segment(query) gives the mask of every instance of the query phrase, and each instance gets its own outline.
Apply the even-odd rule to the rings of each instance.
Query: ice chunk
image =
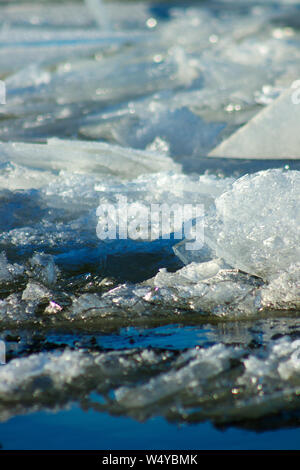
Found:
[[[8,268],[8,263],[6,258],[5,253],[2,252],[0,255],[0,282],[4,281],[8,281],[12,279],[11,274]]]
[[[276,100],[265,109],[258,114],[247,124],[209,153],[209,157],[232,158],[257,159],[300,159],[300,136],[298,130],[298,124],[300,120],[299,90],[291,88],[286,91]]]
[[[262,301],[263,306],[267,308],[279,309],[294,309],[296,310],[300,308],[300,263],[290,265],[288,270],[281,273],[280,275],[267,285],[261,289]]]
[[[31,268],[32,266],[32,271],[31,275],[32,275],[44,284],[48,286],[55,284],[57,279],[58,269],[55,265],[54,261],[53,256],[42,253],[36,253],[30,260]]]
[[[109,134],[116,143],[136,148],[156,148],[161,149],[173,156],[204,155],[217,143],[217,136],[225,126],[225,124],[206,122],[194,113],[187,106],[180,106],[174,109],[169,109],[172,103],[168,101],[164,103],[157,98],[140,103],[132,103],[129,109],[118,115],[111,116],[109,120],[103,115],[89,120],[90,124],[80,127],[80,133],[91,138],[98,138],[105,137]]]
[[[0,253],[0,283],[3,282],[9,282],[16,278],[20,276],[24,273],[24,267],[15,263],[16,264],[10,264],[7,259],[5,252],[1,252],[3,253]]]
[[[168,273],[165,268],[162,268],[156,276],[155,275],[154,284],[159,287],[166,286],[174,287],[178,284],[182,284],[186,283],[190,284],[199,282],[210,279],[218,274],[221,270],[227,267],[221,259],[215,259],[208,262],[198,263],[192,262],[187,266],[181,269],[175,273]]]
[[[187,308],[193,311],[202,312],[219,316],[230,316],[255,314],[261,307],[260,294],[259,290],[260,282],[249,276],[241,273],[237,270],[230,269],[220,260],[216,259],[209,262],[199,263],[192,263],[174,273],[167,272],[166,270],[161,270],[151,282],[155,287],[157,299],[163,300],[167,304],[169,300],[168,297],[171,293],[176,299],[176,307]],[[150,301],[155,302],[155,296],[152,296]]]
[[[26,288],[23,292],[22,296],[22,300],[31,301],[39,301],[39,300],[48,298],[50,294],[49,290],[39,283],[35,282],[29,282],[26,287]]]
[[[97,294],[84,294],[74,300],[70,317],[83,319],[95,316],[98,317],[106,316],[108,312],[106,312],[103,304]]]
[[[188,311],[200,314],[219,316],[240,316],[256,314],[262,306],[259,287],[263,283],[257,279],[233,269],[228,269],[222,260],[214,260],[207,263],[192,263],[174,273],[169,272],[163,267],[155,277],[139,285],[124,284],[110,290],[101,296],[94,294],[84,294],[74,300],[72,305],[64,314],[65,318],[73,320],[108,318],[115,318],[130,319],[149,316],[153,318],[174,317],[174,311],[178,315],[183,314]]]
[[[165,270],[161,270],[154,279],[154,285],[161,289],[172,289],[182,302],[186,301],[194,308],[211,312],[218,315],[236,312],[255,313],[264,308],[279,309],[299,309],[300,289],[300,276],[299,265],[300,261],[299,238],[300,215],[299,211],[300,195],[300,171],[269,170],[242,177],[234,182],[232,187],[215,199],[215,209],[212,205],[205,218],[205,239],[206,245],[201,250],[188,252],[184,247],[184,241],[174,248],[175,253],[188,265],[175,273],[169,273]],[[255,284],[255,278],[243,278],[241,271],[264,279],[266,285]],[[216,254],[228,264],[223,266],[215,260],[209,261]],[[236,271],[228,269],[228,265],[238,270]]]
[[[300,211],[300,171],[267,170],[240,178],[233,184],[232,189],[224,193],[216,199],[216,214],[207,217],[205,230],[207,243],[214,249],[217,255],[222,258],[230,265],[248,273],[269,280],[275,277],[280,271],[288,270],[291,265],[300,260]]]

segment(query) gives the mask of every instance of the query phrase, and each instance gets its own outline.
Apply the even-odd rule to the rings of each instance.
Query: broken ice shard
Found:
[[[209,154],[210,157],[229,158],[256,159],[300,159],[300,135],[298,131],[300,116],[299,90],[296,86],[298,82],[294,82],[295,85],[286,91],[270,105],[218,146]]]
[[[300,234],[299,230],[300,222],[299,204],[300,200],[300,172],[296,171],[268,170],[245,176],[237,180],[233,185],[231,190],[225,192],[215,200],[216,213],[206,219],[206,241],[216,252],[216,254],[232,266],[253,275],[269,280],[282,271],[288,270],[291,265],[300,260]]]

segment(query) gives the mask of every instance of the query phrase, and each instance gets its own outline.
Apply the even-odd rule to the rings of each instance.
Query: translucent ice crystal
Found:
[[[207,217],[206,226],[206,241],[215,250],[216,254],[232,266],[246,272],[270,280],[281,271],[288,270],[291,265],[300,260],[300,211],[300,172],[295,171],[269,170],[242,177],[233,184],[232,189],[224,193],[216,199],[216,213]]]

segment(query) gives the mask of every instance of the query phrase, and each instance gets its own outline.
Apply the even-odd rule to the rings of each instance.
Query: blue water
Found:
[[[4,450],[18,449],[23,450],[131,450],[177,450],[218,450],[300,450],[300,433],[297,428],[276,430],[260,433],[231,428],[221,431],[216,429],[208,422],[195,425],[174,425],[167,422],[162,418],[156,417],[144,423],[140,423],[126,417],[114,417],[104,413],[99,413],[92,411],[84,411],[75,404],[68,409],[57,413],[39,412],[26,416],[18,416],[0,425],[0,441]]]

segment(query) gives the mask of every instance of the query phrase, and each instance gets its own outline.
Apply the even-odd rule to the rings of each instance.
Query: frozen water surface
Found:
[[[144,422],[155,416],[177,423],[200,423],[208,420],[216,426],[264,430],[298,425],[300,370],[299,316],[300,306],[300,178],[298,116],[300,49],[299,5],[292,1],[223,1],[215,2],[169,3],[83,2],[0,2],[0,78],[6,85],[6,104],[0,104],[0,336],[6,346],[7,363],[0,366],[0,419],[3,423],[18,415],[26,415],[29,423],[33,412],[47,410],[58,411],[75,402],[85,409]],[[162,204],[200,204],[203,209],[204,244],[194,252],[187,249],[188,238],[176,238],[176,222],[161,234],[158,220],[152,227],[158,236],[151,238],[148,229],[147,207]],[[137,237],[100,240],[97,235],[106,221],[97,209],[101,203],[115,205],[125,198],[129,209],[138,209],[141,220],[147,221]],[[127,218],[121,207],[118,214],[117,234]],[[186,214],[183,222],[191,223],[191,216]]]

